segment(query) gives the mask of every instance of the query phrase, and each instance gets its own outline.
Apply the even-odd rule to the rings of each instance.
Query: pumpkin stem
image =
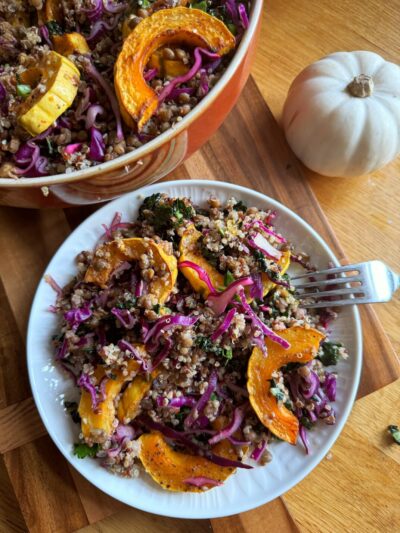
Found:
[[[372,77],[364,74],[361,74],[357,76],[348,84],[347,89],[352,96],[357,97],[363,98],[371,96],[373,92],[374,88],[374,83]]]

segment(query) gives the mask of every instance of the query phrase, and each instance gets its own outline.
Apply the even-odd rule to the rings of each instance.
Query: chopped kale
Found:
[[[99,445],[95,444],[91,447],[84,443],[75,443],[74,445],[74,449],[73,453],[80,459],[83,459],[87,457],[95,457],[97,453],[99,450]]]
[[[388,428],[388,430],[392,437],[395,443],[397,443],[399,446],[400,444],[400,429],[398,426],[394,425],[389,425]]]
[[[160,203],[161,195],[160,193],[156,193],[144,199],[139,209],[139,214],[138,216],[139,220],[144,220],[145,216],[144,215],[144,211],[146,210],[153,211],[158,205]]]
[[[340,358],[340,349],[344,346],[340,343],[336,343],[327,341],[321,344],[321,349],[318,355],[318,359],[322,362],[324,366],[329,366],[337,364]]]
[[[196,3],[190,3],[190,7],[196,9],[203,10],[201,11],[207,12],[207,6],[208,8],[207,2],[206,0],[202,0],[202,1]]]
[[[78,406],[77,402],[70,402],[65,400],[64,402],[64,406],[74,422],[76,423],[80,423],[81,422],[81,418],[78,412]]]
[[[231,348],[225,348],[218,346],[214,345],[210,338],[203,336],[198,336],[196,340],[196,345],[200,347],[203,350],[208,353],[213,353],[217,356],[226,358],[228,361],[233,358],[233,353]]]
[[[237,203],[233,205],[233,209],[237,210],[235,211],[239,211],[246,212],[247,210],[247,205],[242,201],[238,201]]]
[[[158,303],[153,306],[153,311],[158,314],[159,314],[161,307],[162,306]]]
[[[302,416],[300,420],[300,424],[305,427],[305,428],[309,430],[313,428],[313,425],[309,418],[305,416]]]
[[[263,253],[259,250],[253,250],[253,255],[256,260],[261,271],[266,272],[270,271],[269,270],[269,266],[265,257]]]
[[[148,0],[138,0],[138,5],[145,9],[150,8],[152,4],[153,3]]]
[[[218,267],[219,254],[215,252],[210,251],[204,244],[202,241],[200,244],[200,251],[202,255],[214,268]]]
[[[210,397],[210,400],[214,401],[219,399],[218,398],[217,394],[213,392]]]
[[[139,220],[143,220],[147,218],[148,222],[154,226],[156,232],[162,233],[166,231],[180,226],[184,221],[192,218],[194,214],[194,210],[191,205],[186,205],[185,200],[177,198],[171,203],[162,199],[161,194],[157,193],[145,199],[142,204],[139,210]],[[150,213],[145,215],[145,211],[149,211]]]
[[[57,35],[61,35],[64,33],[61,27],[56,21],[52,20],[45,23],[45,25],[49,32],[50,36]]]

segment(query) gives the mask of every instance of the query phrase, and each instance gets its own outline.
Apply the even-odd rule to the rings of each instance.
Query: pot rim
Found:
[[[248,51],[259,22],[262,10],[263,0],[254,0],[251,11],[249,26],[234,56],[227,69],[210,93],[204,97],[186,117],[153,140],[129,153],[120,156],[115,159],[86,169],[55,175],[32,178],[19,178],[15,180],[11,178],[0,178],[0,187],[15,188],[30,188],[50,186],[84,180],[91,177],[118,169],[124,166],[129,166],[136,163],[179,135],[209,107],[223,91],[225,87],[232,78]]]

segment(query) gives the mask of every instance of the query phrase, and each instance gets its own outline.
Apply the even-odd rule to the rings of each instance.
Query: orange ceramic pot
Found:
[[[0,205],[35,208],[48,207],[62,207],[92,204],[107,201],[133,190],[156,181],[167,175],[210,138],[221,124],[235,104],[248,78],[255,51],[261,20],[263,0],[254,0],[250,17],[250,24],[234,57],[220,80],[208,95],[179,123],[150,142],[132,152],[113,160],[88,169],[69,173],[37,178],[0,179]]]

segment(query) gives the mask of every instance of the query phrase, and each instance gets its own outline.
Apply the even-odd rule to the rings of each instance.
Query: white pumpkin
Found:
[[[309,168],[323,175],[349,177],[370,173],[392,161],[400,151],[400,67],[385,60],[375,53],[364,51],[334,53],[310,65],[298,75],[290,87],[283,113],[283,125],[288,143],[299,159]]]

